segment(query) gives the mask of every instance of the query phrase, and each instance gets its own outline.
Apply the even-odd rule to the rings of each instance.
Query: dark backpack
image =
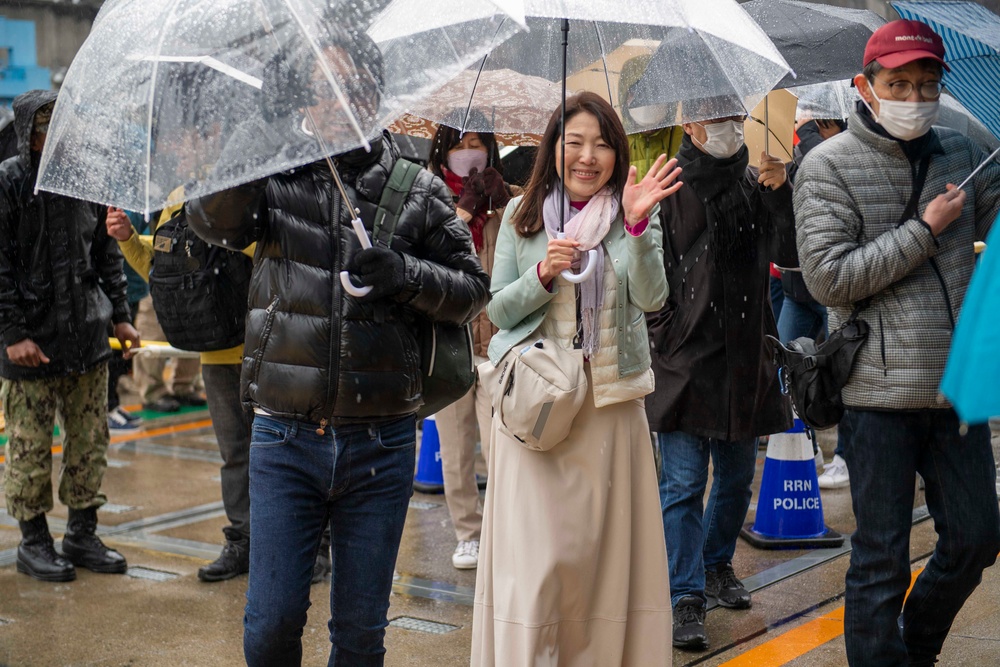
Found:
[[[427,417],[455,402],[467,393],[475,381],[476,373],[473,358],[473,339],[470,325],[460,326],[442,322],[435,322],[419,314],[415,314],[417,340],[420,346],[423,393],[423,405],[417,412],[418,417]],[[388,248],[391,243],[399,217],[406,199],[421,167],[404,159],[398,159],[395,164],[382,194],[373,224],[372,243]]]
[[[195,235],[188,225],[183,207],[177,214],[157,227],[153,239],[154,254],[149,283],[155,313],[167,340],[174,347],[189,351],[204,352],[228,349],[243,343],[250,281],[253,266],[250,258],[241,253],[208,244]]]

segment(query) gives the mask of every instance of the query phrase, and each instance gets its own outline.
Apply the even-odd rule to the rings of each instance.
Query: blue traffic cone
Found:
[[[427,494],[439,494],[444,492],[444,484],[440,448],[440,441],[435,419],[433,415],[423,419],[421,444],[413,486],[416,491]]]
[[[832,548],[843,546],[844,536],[825,526],[813,452],[811,442],[811,433],[799,419],[795,419],[795,425],[788,432],[771,435],[768,445],[754,524],[743,527],[740,534],[753,546],[764,549]]]

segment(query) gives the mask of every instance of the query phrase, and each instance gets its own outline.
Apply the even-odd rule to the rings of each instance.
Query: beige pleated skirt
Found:
[[[567,439],[545,453],[529,450],[493,427],[475,599],[471,664],[475,667],[663,667],[671,664],[671,614],[666,551],[650,435],[642,398],[597,409],[590,391]]]

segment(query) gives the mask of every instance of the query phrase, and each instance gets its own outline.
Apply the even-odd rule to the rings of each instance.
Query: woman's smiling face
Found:
[[[590,113],[582,110],[566,122],[566,158],[567,172],[564,180],[566,191],[571,201],[587,201],[603,188],[611,179],[616,163],[616,151],[601,135],[598,118]],[[557,140],[555,160],[557,174],[562,178],[560,144]]]

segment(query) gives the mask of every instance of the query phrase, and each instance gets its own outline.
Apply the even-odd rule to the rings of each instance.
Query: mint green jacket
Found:
[[[616,298],[619,360],[618,377],[623,378],[650,368],[650,353],[644,313],[657,311],[665,304],[668,292],[663,260],[662,231],[658,207],[654,207],[646,230],[639,236],[633,236],[625,231],[623,213],[618,214],[602,244],[617,276]],[[546,256],[548,237],[544,230],[527,239],[518,235],[510,221],[520,202],[520,197],[512,200],[505,210],[497,242],[491,285],[492,300],[487,307],[487,315],[500,330],[492,339],[489,348],[489,357],[494,366],[514,346],[538,330],[559,287],[554,285],[551,293],[540,283],[536,267]],[[626,366],[620,362],[624,359],[630,360]]]

